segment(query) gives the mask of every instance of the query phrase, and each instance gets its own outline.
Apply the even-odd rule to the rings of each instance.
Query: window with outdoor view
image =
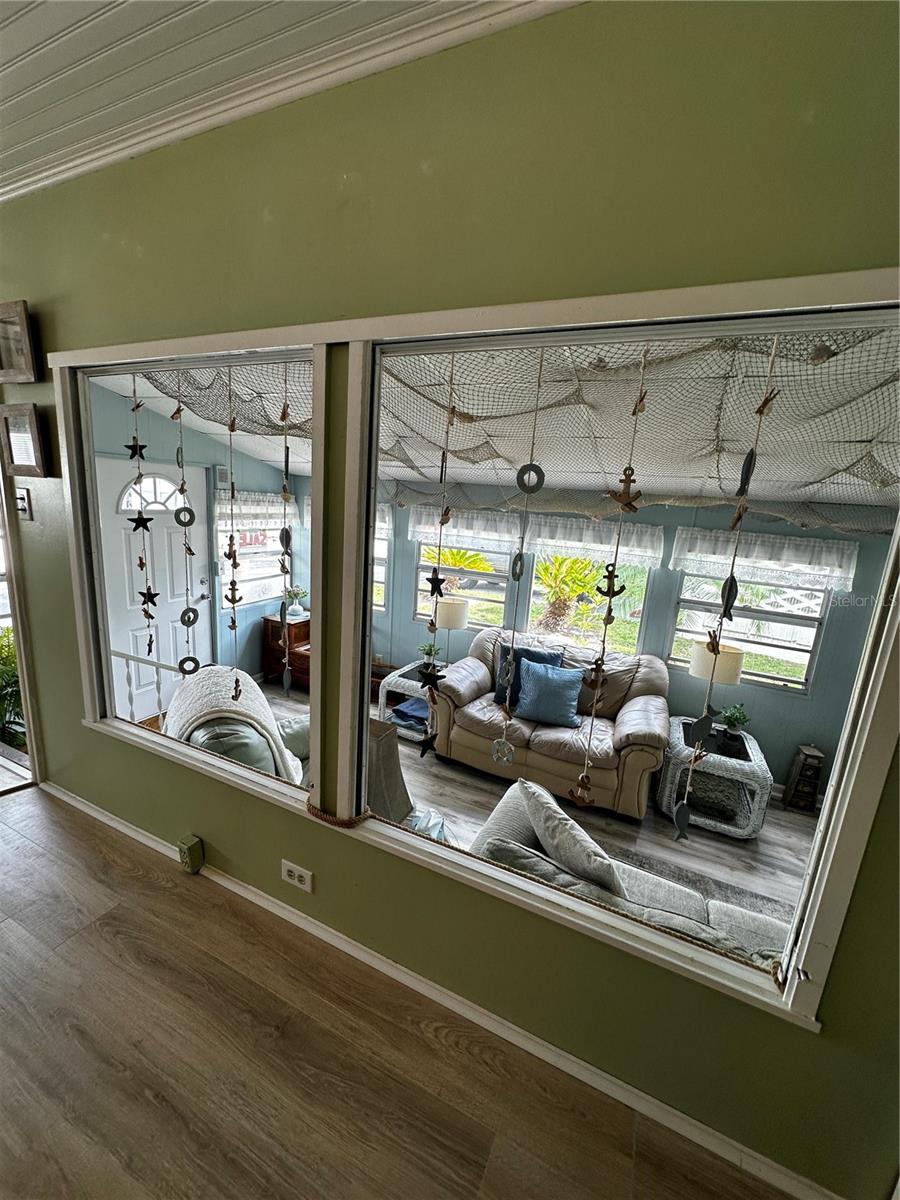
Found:
[[[594,645],[602,635],[603,610],[596,604],[596,589],[604,577],[605,562],[595,558],[555,554],[536,557],[528,620],[529,631],[559,633],[582,645]],[[608,631],[607,644],[612,650],[628,654],[637,653],[649,567],[619,563],[619,585],[625,587],[615,621]]]
[[[469,601],[468,622],[469,627],[503,626],[509,568],[509,555],[459,547],[443,547],[440,556],[441,574],[445,580],[442,589],[445,595],[459,595]],[[438,549],[436,545],[419,544],[415,616],[427,620],[431,615],[432,603],[428,577],[438,561]]]
[[[772,584],[739,580],[739,590],[727,636],[729,641],[744,651],[743,673],[746,677],[782,685],[787,688],[803,688],[809,685],[817,644],[828,602],[828,592],[823,589],[795,589]],[[685,574],[681,585],[670,662],[688,664],[693,641],[707,630],[719,610],[723,580]]]

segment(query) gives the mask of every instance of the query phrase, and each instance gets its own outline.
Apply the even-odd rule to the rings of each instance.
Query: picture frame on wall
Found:
[[[0,384],[37,382],[37,370],[26,301],[0,302]]]
[[[0,405],[0,450],[6,475],[19,477],[45,477],[46,473],[36,404]]]

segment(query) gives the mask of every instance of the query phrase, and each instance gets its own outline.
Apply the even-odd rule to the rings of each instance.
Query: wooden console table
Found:
[[[310,621],[307,617],[288,621],[287,626],[288,650],[288,663],[291,673],[292,685],[308,693],[310,686]],[[266,681],[281,681],[284,669],[284,650],[282,640],[282,627],[280,619],[276,614],[263,617],[263,674]]]

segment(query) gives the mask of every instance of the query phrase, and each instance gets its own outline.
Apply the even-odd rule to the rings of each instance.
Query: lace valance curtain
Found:
[[[852,590],[858,552],[858,542],[846,540],[791,537],[745,532],[741,537],[735,571],[738,581],[758,582],[795,588],[820,588],[844,592]],[[729,573],[736,535],[730,532],[680,528],[676,534],[670,568],[723,580]]]
[[[611,560],[618,528],[617,522],[594,521],[586,518],[556,516],[552,514],[529,514],[524,549],[539,556],[557,555]],[[443,543],[446,547],[465,548],[502,553],[514,553],[518,548],[521,518],[519,514],[486,510],[454,511],[452,521],[444,528]],[[663,531],[661,526],[624,522],[620,558],[634,565],[660,566],[663,555]],[[432,544],[436,541],[440,513],[438,507],[417,505],[410,509],[409,539]]]
[[[243,491],[238,491],[234,501],[234,519],[236,528],[245,530],[254,529],[269,529],[282,526],[285,511],[281,494]],[[215,499],[216,523],[220,526],[231,523],[231,503],[230,494],[226,489],[216,490]],[[296,501],[292,498],[286,504],[286,522],[288,526],[300,523],[300,514]]]

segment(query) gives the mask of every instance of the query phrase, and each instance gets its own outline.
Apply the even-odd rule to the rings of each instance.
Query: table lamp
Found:
[[[737,647],[722,643],[715,672],[715,683],[734,685],[740,683],[744,656],[744,652]],[[712,676],[716,658],[709,650],[705,641],[696,639],[692,646],[689,673],[692,677],[709,680]]]
[[[447,661],[450,662],[450,631],[467,628],[469,604],[467,600],[455,597],[446,597],[437,600],[435,616],[435,624],[438,629],[448,630],[447,653]]]

